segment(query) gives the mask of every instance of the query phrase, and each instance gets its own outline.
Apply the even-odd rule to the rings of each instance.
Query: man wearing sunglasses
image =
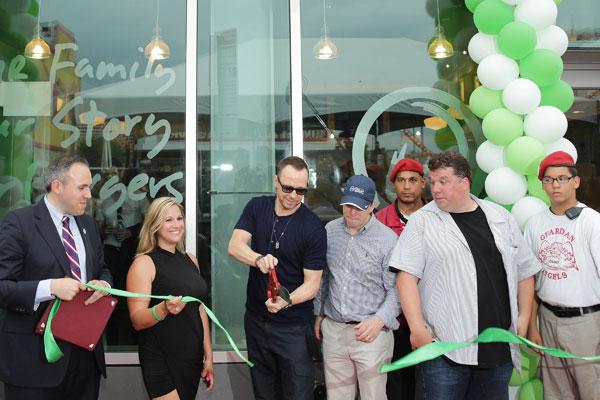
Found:
[[[308,167],[300,157],[291,156],[280,161],[274,178],[275,196],[265,196],[252,198],[245,207],[234,229],[228,248],[229,254],[238,261],[251,267],[248,278],[245,323],[246,339],[249,359],[256,365],[250,370],[256,399],[267,400],[313,400],[314,372],[313,361],[307,345],[312,338],[312,300],[319,289],[322,271],[326,263],[327,238],[323,224],[313,212],[301,202],[308,186]],[[268,280],[271,270],[275,270],[281,289],[275,299],[267,296]]]
[[[560,151],[549,154],[541,163],[538,177],[551,202],[550,208],[530,218],[525,229],[525,238],[540,262],[542,270],[536,277],[537,300],[534,304],[529,331],[529,339],[539,344],[559,348],[578,355],[596,355],[600,345],[600,214],[577,200],[576,191],[580,183],[573,157],[564,152]],[[580,399],[585,400],[600,399],[600,362],[589,362],[544,356],[542,363],[542,375],[545,399]]]

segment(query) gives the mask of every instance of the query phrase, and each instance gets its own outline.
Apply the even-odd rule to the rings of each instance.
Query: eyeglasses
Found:
[[[297,188],[292,186],[284,185],[281,181],[278,175],[277,176],[277,180],[279,183],[283,192],[286,193],[291,193],[295,191],[297,195],[301,196],[305,195],[308,189],[306,188]]]
[[[560,185],[568,183],[570,179],[574,178],[574,176],[570,176],[562,175],[555,178],[547,176],[542,177],[542,184],[546,184],[548,185],[553,184],[556,180]]]
[[[417,184],[420,180],[419,178],[414,177],[406,178],[400,177],[396,179],[396,181],[397,183],[404,184],[407,182],[411,185],[413,185]]]

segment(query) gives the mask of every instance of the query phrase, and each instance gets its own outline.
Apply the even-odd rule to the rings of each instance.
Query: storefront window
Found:
[[[290,143],[289,58],[289,10],[287,2],[232,0],[211,1],[209,8],[199,7],[198,113],[198,250],[205,265],[210,265],[212,277],[212,307],[240,347],[245,347],[243,324],[248,266],[239,264],[227,255],[227,246],[234,226],[250,197],[274,194],[273,181],[277,161],[291,153]],[[231,349],[225,337],[219,330],[213,330],[216,351]]]
[[[342,3],[329,0],[302,1],[302,25],[304,144],[305,156],[313,171],[315,189],[306,200],[324,222],[340,216],[340,187],[351,174],[367,174],[377,183],[379,204],[384,205],[396,198],[387,176],[397,160],[407,155],[424,163],[433,153],[451,149],[461,151],[475,166],[474,153],[482,139],[480,123],[465,105],[471,92],[476,86],[476,66],[466,53],[468,42],[475,31],[471,15],[462,2],[440,1],[440,19],[447,38],[454,44],[454,56],[436,61],[427,55],[427,43],[436,33],[436,1],[428,1],[417,7],[410,1],[392,2],[380,0],[367,3],[356,1]],[[333,59],[317,59],[315,55],[321,33],[326,31],[337,48],[337,57]],[[480,193],[483,186],[483,174],[475,167],[474,193]]]
[[[569,39],[569,47],[574,48],[600,48],[600,3],[595,0],[579,0],[577,1],[564,1],[559,4],[558,11],[557,25],[561,27],[567,34]]]
[[[105,259],[114,277],[114,287],[124,289],[125,276],[136,250],[138,232],[151,199],[161,196],[173,196],[180,201],[184,200],[184,164],[183,149],[185,102],[185,23],[185,2],[126,2],[114,0],[86,2],[86,17],[82,17],[80,2],[72,0],[44,1],[41,9],[38,2],[20,1],[3,2],[0,71],[0,218],[9,210],[39,201],[45,193],[42,177],[48,164],[59,156],[77,153],[88,159],[93,177],[92,198],[88,211],[97,220],[104,242]],[[136,336],[130,324],[125,301],[121,301],[107,328],[108,350],[135,349]],[[39,11],[41,24],[40,35],[49,45],[53,54],[50,58],[39,60],[24,58],[23,53],[26,43],[31,39]],[[142,50],[152,38],[158,14],[164,41],[170,46],[170,59],[149,61]]]

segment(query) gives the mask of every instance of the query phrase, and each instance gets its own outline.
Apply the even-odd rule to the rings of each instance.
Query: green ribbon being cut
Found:
[[[476,343],[512,343],[525,344],[542,351],[546,354],[555,357],[577,359],[589,361],[596,361],[600,360],[600,355],[594,356],[580,356],[558,349],[541,346],[525,338],[503,329],[491,327],[484,330],[476,339],[466,342],[433,342],[428,344],[389,364],[383,365],[380,369],[381,374],[416,365],[420,363],[434,359],[449,352],[470,346]]]
[[[59,360],[63,354],[56,342],[52,332],[52,320],[56,314],[60,306],[61,300],[57,298],[49,314],[44,334],[44,348],[46,357],[49,363],[53,363]],[[202,301],[194,297],[189,296],[185,296],[180,300],[185,303],[194,302],[199,302],[213,323],[223,331],[233,349],[240,359],[242,359],[248,366],[253,367],[253,363],[244,357],[228,332],[222,325],[210,308],[205,305]],[[96,291],[100,291],[114,296],[134,298],[150,298],[162,300],[172,300],[174,296],[149,295],[93,285],[85,284],[86,287]]]

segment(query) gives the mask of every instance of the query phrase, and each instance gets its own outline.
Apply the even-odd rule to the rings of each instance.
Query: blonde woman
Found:
[[[139,355],[145,386],[151,398],[160,400],[195,399],[201,377],[208,391],[214,384],[211,340],[207,315],[204,310],[195,303],[188,304],[181,302],[181,294],[203,299],[207,297],[208,285],[201,275],[197,259],[184,251],[184,238],[185,226],[183,208],[174,198],[162,197],[154,200],[148,210],[141,231],[137,254],[127,275],[127,290],[140,293],[179,296],[169,301],[163,301],[135,298],[128,299],[129,313],[133,326],[139,333]]]

